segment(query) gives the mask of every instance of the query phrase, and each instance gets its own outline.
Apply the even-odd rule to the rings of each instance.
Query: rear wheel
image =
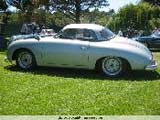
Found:
[[[16,64],[20,69],[25,70],[29,70],[34,68],[36,64],[34,56],[30,51],[26,50],[22,50],[18,51],[16,58]]]
[[[103,59],[101,65],[101,69],[102,71],[106,76],[115,77],[122,75],[126,70],[126,66],[123,61],[123,60],[117,57],[107,57]]]

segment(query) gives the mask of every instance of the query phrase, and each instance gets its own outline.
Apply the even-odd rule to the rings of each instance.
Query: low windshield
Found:
[[[107,40],[112,39],[115,35],[113,32],[106,28],[104,28],[104,29],[100,31],[101,39],[103,40]]]

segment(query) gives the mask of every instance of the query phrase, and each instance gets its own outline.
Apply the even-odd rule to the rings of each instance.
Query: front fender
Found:
[[[92,47],[90,50],[90,54],[89,61],[91,69],[95,68],[95,67],[97,60],[98,60],[105,57],[110,56],[119,57],[124,59],[127,60],[130,65],[132,70],[141,70],[145,69],[145,68],[152,60],[152,55],[144,50],[141,49],[136,47],[130,46],[120,45],[122,46],[115,48],[117,47]]]
[[[20,41],[16,42],[16,41],[12,43],[8,46],[7,54],[7,58],[11,63],[14,59],[15,60],[13,56],[16,51],[22,49],[26,49],[32,52],[35,58],[38,65],[43,61],[41,61],[42,55],[42,54],[40,50],[36,48],[38,47],[37,44],[38,43],[32,42],[18,42]]]

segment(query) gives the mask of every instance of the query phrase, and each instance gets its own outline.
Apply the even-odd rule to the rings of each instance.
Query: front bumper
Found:
[[[153,60],[151,63],[152,64],[150,64],[147,66],[146,66],[145,70],[149,70],[148,71],[157,69],[158,64],[157,63],[157,62]]]

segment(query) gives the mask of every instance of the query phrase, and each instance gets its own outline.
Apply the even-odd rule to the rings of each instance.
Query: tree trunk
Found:
[[[80,17],[81,13],[80,0],[76,0],[76,6],[75,4],[76,10],[76,21],[74,22],[79,23],[80,23]]]

